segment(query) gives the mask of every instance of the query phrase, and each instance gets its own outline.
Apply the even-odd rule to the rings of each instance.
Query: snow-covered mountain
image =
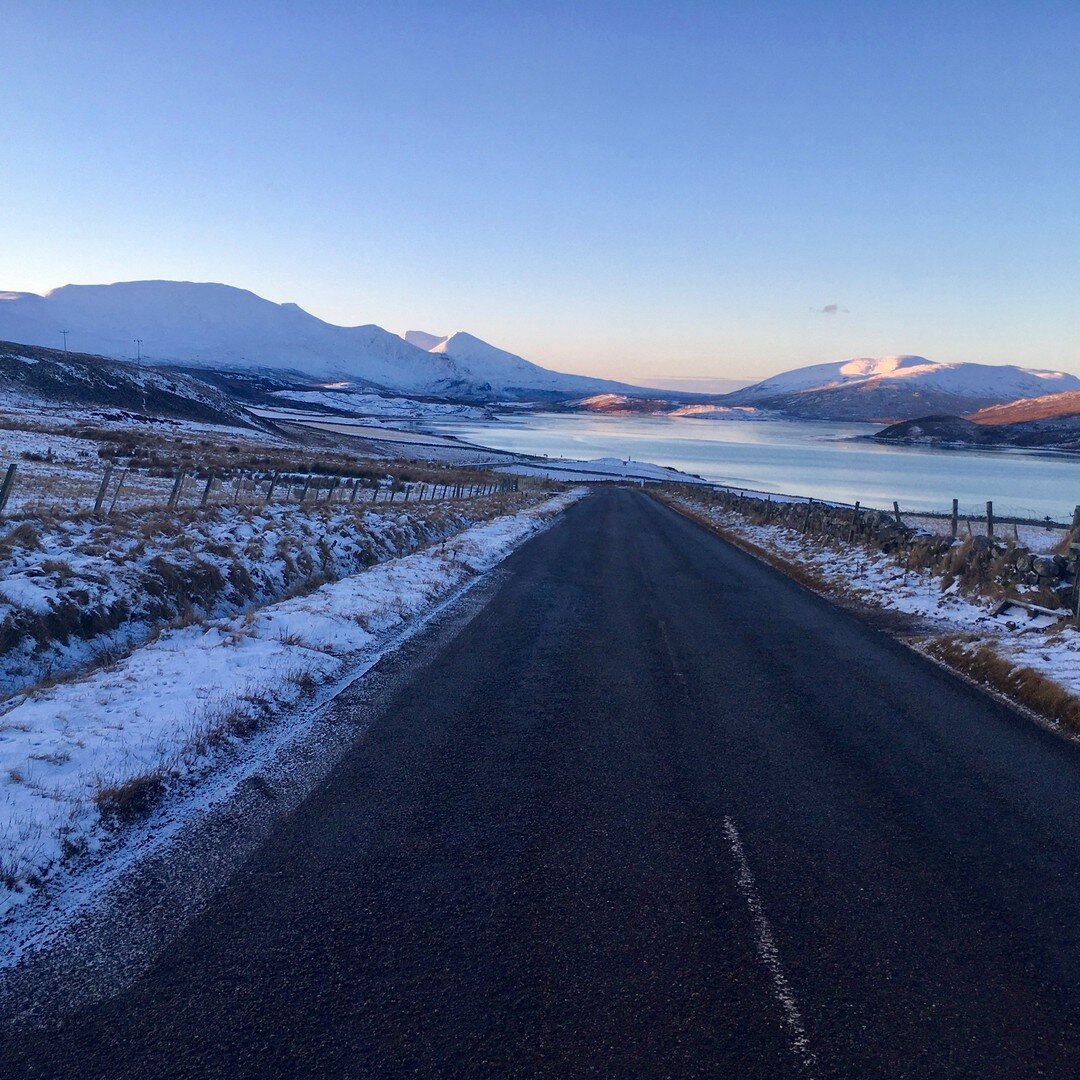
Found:
[[[1005,365],[934,361],[918,356],[861,357],[838,363],[813,365],[783,373],[726,396],[725,404],[758,406],[812,419],[901,420],[939,413],[960,415],[1021,398],[1031,398],[1080,388],[1080,379],[1067,373]]]
[[[544,368],[510,352],[492,345],[470,334],[461,331],[442,337],[422,331],[408,331],[403,337],[414,344],[429,341],[433,343],[428,348],[430,354],[449,358],[481,383],[496,387],[500,385],[547,394],[617,392],[628,392],[639,396],[647,392],[639,387],[633,387],[613,381],[561,373]]]
[[[297,372],[316,378],[342,379],[406,393],[480,399],[567,396],[613,388],[633,392],[637,389],[602,380],[554,373],[462,333],[446,339],[413,331],[411,342],[376,325],[345,327],[327,323],[291,303],[277,304],[241,289],[221,284],[166,281],[140,281],[101,285],[68,285],[43,294],[0,292],[0,339],[55,348],[63,344],[62,331],[68,331],[68,346],[74,351],[124,359],[133,358],[139,349],[148,363],[206,367],[221,370],[251,369]],[[433,340],[430,350],[413,343]]]

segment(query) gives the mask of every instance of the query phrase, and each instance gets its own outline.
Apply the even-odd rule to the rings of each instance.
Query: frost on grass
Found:
[[[521,541],[544,526],[577,495],[570,492],[533,507],[478,524],[420,552],[391,559],[309,593],[205,625],[174,627],[109,667],[30,695],[20,695],[0,705],[0,915],[27,895],[63,858],[96,849],[110,834],[109,826],[122,825],[145,814],[174,786],[191,781],[240,740],[328,680],[340,677],[357,658],[371,656],[386,639],[505,557]]]
[[[347,504],[220,506],[179,514],[156,510],[131,511],[104,521],[86,515],[21,523],[0,532],[0,694],[6,695],[44,680],[63,678],[142,643],[169,624],[232,615],[357,571],[378,562],[412,552],[506,509],[501,496],[490,499],[363,508]]]

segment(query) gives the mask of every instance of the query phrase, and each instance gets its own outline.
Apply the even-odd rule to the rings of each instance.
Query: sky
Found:
[[[1039,2],[591,3],[286,3],[4,0],[0,28],[0,288],[41,292],[63,284],[158,278],[224,282],[300,306],[329,321],[448,333],[463,329],[550,367],[635,381],[761,377],[799,364],[892,353],[1062,368],[1080,374],[1080,4]]]

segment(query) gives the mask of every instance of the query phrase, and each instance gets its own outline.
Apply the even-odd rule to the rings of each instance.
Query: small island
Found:
[[[904,445],[923,445],[946,448],[1007,447],[1080,452],[1080,392],[1070,391],[1041,397],[1023,399],[982,409],[969,415],[932,415],[893,423],[870,437],[879,442]]]

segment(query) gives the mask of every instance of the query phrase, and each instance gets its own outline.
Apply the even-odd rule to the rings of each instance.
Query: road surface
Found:
[[[513,1075],[946,1076],[1077,1075],[1080,950],[1077,943],[1080,783],[1078,750],[637,491],[607,489],[575,505],[558,524],[514,554],[489,604],[388,699],[338,768],[273,834],[142,976],[114,997],[65,1018],[57,1031],[11,1030],[0,1068],[15,1076]]]

